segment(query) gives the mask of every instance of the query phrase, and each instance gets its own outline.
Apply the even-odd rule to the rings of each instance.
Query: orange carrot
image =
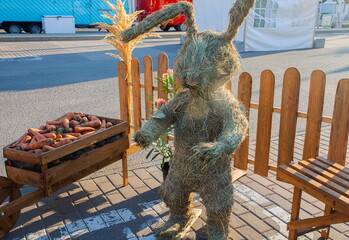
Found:
[[[42,149],[44,152],[49,151],[55,149],[54,147],[48,145],[44,145],[42,148]]]
[[[33,143],[31,142],[28,147],[28,149],[36,149],[41,148],[45,145],[50,145],[50,146],[54,144],[54,139],[50,138],[46,138],[41,140],[40,140],[35,143]]]
[[[68,120],[72,120],[74,118],[75,114],[74,112],[70,112],[64,117],[68,119]]]
[[[81,127],[94,127],[96,128],[101,126],[101,121],[99,120],[92,120],[87,122],[81,123]]]
[[[44,151],[43,150],[39,148],[35,150],[35,154],[40,154]]]
[[[81,117],[83,118],[79,121],[82,123],[87,122],[89,121],[87,117]]]
[[[64,139],[58,142],[53,145],[55,147],[59,147],[72,142],[72,140],[70,139]]]
[[[41,126],[37,129],[44,130],[45,130],[46,126],[44,125]]]
[[[86,137],[97,132],[98,132],[98,130],[96,131],[92,131],[86,132],[82,135],[79,137],[77,138],[80,139]]]
[[[50,132],[54,131],[58,128],[54,125],[47,124],[46,127],[46,129]]]
[[[108,128],[113,126],[114,125],[110,122],[107,122],[106,127]]]
[[[29,148],[28,147],[29,143],[20,143],[22,144],[18,144],[16,148],[17,149],[25,151]]]
[[[69,125],[71,127],[76,127],[74,126],[79,125],[79,121],[74,120],[70,120]]]
[[[106,121],[104,118],[101,122],[101,124],[100,128],[106,128]]]
[[[41,134],[40,133],[33,130],[33,128],[29,128],[31,129],[28,129],[28,132],[34,136],[38,141],[45,139],[47,138]]]
[[[70,135],[71,134],[66,134],[63,139],[69,139],[74,140],[78,139],[78,137]]]
[[[59,139],[63,138],[62,134],[57,134],[56,136],[56,140]]]
[[[94,131],[97,130],[91,127],[82,127],[79,125],[74,127],[75,132],[79,133],[84,132],[90,131]]]
[[[51,138],[56,139],[57,137],[57,135],[55,133],[51,132],[49,133],[43,134],[43,136],[45,136],[47,138]]]
[[[26,135],[21,141],[20,143],[27,143],[31,141],[32,137],[30,135]]]
[[[81,136],[81,133],[77,133],[71,132],[73,133],[63,133],[62,135],[64,136],[69,135],[77,137]]]
[[[29,134],[27,133],[24,134],[14,143],[10,146],[12,148],[17,147],[17,146],[23,139],[24,138]]]
[[[62,123],[59,121],[47,121],[46,124],[51,125],[59,125]]]
[[[40,133],[40,134],[47,133],[47,130],[44,129],[44,130],[39,129],[35,128],[31,128],[33,132],[34,131]]]
[[[82,118],[80,115],[75,115],[73,119],[80,122]]]
[[[69,127],[69,119],[67,118],[63,118],[61,121],[62,125],[63,123],[64,128],[68,129]]]

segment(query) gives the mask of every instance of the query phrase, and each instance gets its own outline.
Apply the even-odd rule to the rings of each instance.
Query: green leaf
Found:
[[[153,152],[154,152],[155,148],[152,148],[148,153],[146,156],[146,159],[148,159]]]
[[[158,155],[159,157],[160,153],[157,153],[156,156],[155,154],[151,160],[154,160]]]

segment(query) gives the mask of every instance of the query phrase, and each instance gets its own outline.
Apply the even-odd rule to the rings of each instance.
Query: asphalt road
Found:
[[[54,119],[70,111],[84,112],[98,115],[118,118],[119,114],[117,78],[117,60],[104,54],[109,51],[115,53],[114,49],[105,42],[93,40],[95,41],[59,41],[37,42],[0,42],[0,114],[1,118],[0,127],[0,149],[15,140],[31,127],[36,127],[48,120]],[[300,70],[302,78],[300,111],[307,111],[307,95],[310,73],[316,69],[322,69],[327,75],[327,85],[325,105],[325,114],[331,116],[333,106],[333,98],[338,80],[349,77],[349,33],[320,35],[326,38],[326,47],[322,49],[310,49],[289,51],[241,53],[241,67],[240,72],[247,71],[253,76],[253,101],[258,102],[258,79],[261,72],[266,69],[272,70],[276,75],[275,106],[279,106],[281,93],[283,72],[289,67],[296,67]],[[150,55],[155,61],[158,54],[164,52],[168,54],[171,67],[177,51],[180,47],[178,38],[165,38],[163,39],[150,39],[139,45],[133,56],[141,59],[146,55]],[[0,175],[5,175],[3,163],[0,163]],[[276,119],[273,130],[273,135],[278,134]],[[299,129],[304,129],[304,121],[297,125]],[[234,79],[234,89],[236,89],[236,77]],[[253,130],[250,137],[254,137]],[[4,159],[1,154],[0,159]]]

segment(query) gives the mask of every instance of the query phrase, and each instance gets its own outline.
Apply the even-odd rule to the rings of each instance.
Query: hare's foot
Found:
[[[158,230],[155,234],[157,240],[168,240],[179,239],[183,238],[193,224],[200,215],[202,210],[200,209],[194,209],[191,213],[186,216],[171,216],[169,220],[165,223],[163,227]]]

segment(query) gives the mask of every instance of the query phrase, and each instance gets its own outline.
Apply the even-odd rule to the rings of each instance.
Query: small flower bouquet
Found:
[[[173,156],[173,150],[171,146],[168,141],[168,136],[173,136],[173,127],[170,127],[164,134],[159,137],[157,141],[153,142],[152,148],[148,153],[146,157],[148,159],[151,155],[153,160],[161,156],[162,158],[161,168],[166,168],[165,165],[170,161]],[[180,86],[176,85],[173,76],[173,71],[170,69],[168,69],[161,78],[157,76],[155,79],[159,82],[163,83],[163,87],[160,89],[167,92],[170,100],[180,91]],[[154,99],[154,106],[156,110],[160,110],[163,105],[166,104],[166,100],[161,98]]]

